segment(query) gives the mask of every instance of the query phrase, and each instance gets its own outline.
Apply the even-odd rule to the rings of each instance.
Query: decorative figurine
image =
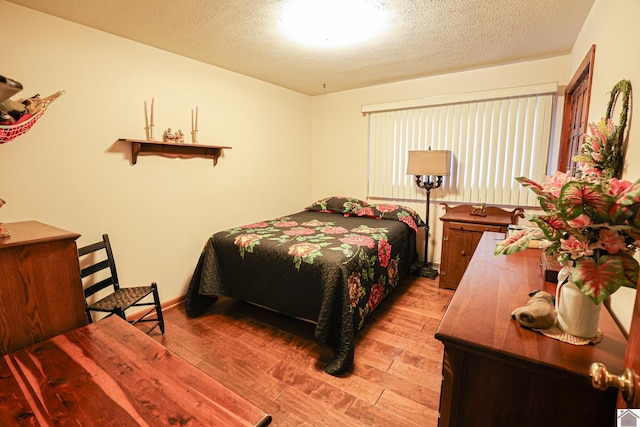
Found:
[[[172,128],[169,128],[164,132],[163,137],[163,141],[166,142],[175,142],[175,136],[173,132],[172,133]]]
[[[4,224],[0,222],[0,238],[2,237],[6,237],[10,236],[10,235],[9,231],[5,228]],[[2,207],[6,202],[2,199],[0,199],[0,207]]]
[[[472,206],[471,210],[470,215],[478,216],[482,216],[482,217],[486,216],[486,208],[484,203],[480,203],[482,204]]]
[[[180,129],[176,132],[175,137],[175,142],[178,143],[184,143],[184,133]]]
[[[526,305],[515,309],[510,316],[522,326],[527,328],[542,329],[550,328],[556,322],[555,303],[555,297],[547,292],[539,290],[535,290],[529,293],[530,298]]]

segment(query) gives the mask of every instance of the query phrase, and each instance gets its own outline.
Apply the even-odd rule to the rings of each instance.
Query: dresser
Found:
[[[442,203],[446,213],[440,218],[443,224],[443,232],[441,256],[439,288],[456,289],[468,265],[482,235],[485,231],[506,233],[509,225],[515,223],[519,217],[523,217],[523,208],[517,208],[512,211],[507,211],[497,207],[487,206],[476,212],[472,205],[460,205],[452,207]]]
[[[574,346],[521,327],[509,315],[514,309],[528,302],[530,290],[542,289],[555,294],[555,283],[543,281],[540,265],[540,249],[534,249],[495,258],[493,254],[496,242],[503,238],[503,234],[490,232],[484,234],[466,271],[436,332],[436,338],[444,344],[443,369],[439,427],[506,427],[517,426],[521,427],[614,426],[617,390],[598,391],[591,386],[589,368],[594,361],[604,363],[611,372],[622,372],[626,345],[626,340],[605,308],[601,312],[600,330],[604,333],[602,341],[596,345]]]
[[[0,238],[0,354],[6,354],[87,324],[84,296],[82,292],[76,243],[74,242],[80,235],[36,221],[25,221],[4,224],[12,236]]]

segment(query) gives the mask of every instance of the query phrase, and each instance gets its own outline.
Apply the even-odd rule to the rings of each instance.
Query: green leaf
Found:
[[[558,209],[558,201],[557,199],[552,197],[546,198],[542,197],[538,197],[538,200],[541,207],[545,212],[550,213],[556,212]]]
[[[556,215],[548,215],[546,216],[540,216],[532,218],[531,221],[538,225],[538,226],[543,232],[546,238],[553,241],[557,240],[562,236],[563,232],[565,226],[563,221]]]
[[[603,189],[599,185],[582,181],[570,181],[562,187],[558,203],[558,206],[563,215],[570,220],[575,218],[582,214],[586,214],[595,222],[602,222],[607,219],[609,208],[615,201],[612,197],[604,193]]]
[[[354,253],[352,250],[350,245],[346,244],[343,244],[339,247],[332,247],[328,248],[329,250],[340,251],[342,252],[344,257],[346,258],[350,258],[352,257]]]
[[[638,218],[640,214],[640,180],[637,180],[631,187],[626,189],[625,193],[609,208],[609,215],[616,224],[619,224],[627,220],[631,223],[636,224],[636,226],[640,226],[638,223]]]
[[[603,301],[621,286],[633,287],[636,285],[629,281],[625,273],[621,256],[604,255],[598,258],[584,257],[578,259],[572,274],[572,278],[574,282],[581,290],[586,295],[597,304]]]
[[[624,285],[628,287],[635,288],[637,287],[638,279],[639,277],[640,265],[634,257],[624,253],[621,253],[620,255],[625,275],[629,283]]]
[[[541,185],[534,181],[526,177],[516,177],[515,179],[524,187],[531,189],[535,194],[539,195],[543,194],[543,189]]]
[[[494,257],[498,257],[500,255],[508,255],[526,250],[531,239],[530,234],[527,230],[523,230],[517,233],[516,233],[504,240],[498,243],[494,251]]]

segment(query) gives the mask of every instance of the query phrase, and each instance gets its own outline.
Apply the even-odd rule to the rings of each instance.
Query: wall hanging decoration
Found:
[[[627,119],[630,82],[623,80],[613,88],[605,119],[589,125],[580,154],[573,158],[579,164],[575,177],[563,172],[557,172],[541,184],[524,177],[515,179],[536,194],[544,214],[530,218],[544,233],[546,255],[558,261],[564,266],[558,275],[558,286],[556,301],[558,312],[558,326],[562,331],[581,338],[594,338],[598,331],[599,312],[601,303],[622,286],[636,288],[640,266],[634,255],[638,250],[640,243],[640,179],[633,182],[620,179],[624,159],[623,136]],[[533,234],[540,230],[522,230],[496,245],[495,255],[509,254],[526,249]],[[615,125],[610,116],[619,94],[623,95],[620,125]]]
[[[626,80],[621,80],[612,89],[605,116],[597,123],[589,124],[580,153],[572,159],[586,169],[596,169],[600,171],[603,179],[616,178],[621,177],[624,160],[625,144],[625,132],[627,121],[631,83]],[[615,125],[612,116],[620,94],[622,97],[619,124]]]
[[[0,144],[11,141],[30,130],[34,125],[44,114],[52,102],[65,93],[65,91],[59,91],[43,99],[38,95],[26,99],[20,102],[8,99],[0,103]]]

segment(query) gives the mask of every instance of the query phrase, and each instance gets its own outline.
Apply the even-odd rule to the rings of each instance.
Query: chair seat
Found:
[[[89,309],[105,311],[113,311],[116,307],[127,308],[153,292],[153,288],[150,286],[144,286],[142,287],[137,287],[121,288],[109,295],[90,305]]]
[[[103,233],[101,241],[78,248],[78,254],[80,266],[80,276],[83,286],[85,300],[89,298],[99,298],[98,295],[103,295],[109,289],[112,293],[91,304],[87,301],[86,311],[88,322],[93,323],[92,312],[110,313],[106,316],[117,315],[133,325],[149,322],[152,326],[146,330],[150,334],[157,326],[164,335],[164,322],[161,303],[156,282],[152,282],[150,286],[120,287],[114,258],[108,235]],[[146,309],[138,311],[133,319],[127,319],[127,310],[145,306]],[[141,301],[148,296],[152,297],[154,302]]]

